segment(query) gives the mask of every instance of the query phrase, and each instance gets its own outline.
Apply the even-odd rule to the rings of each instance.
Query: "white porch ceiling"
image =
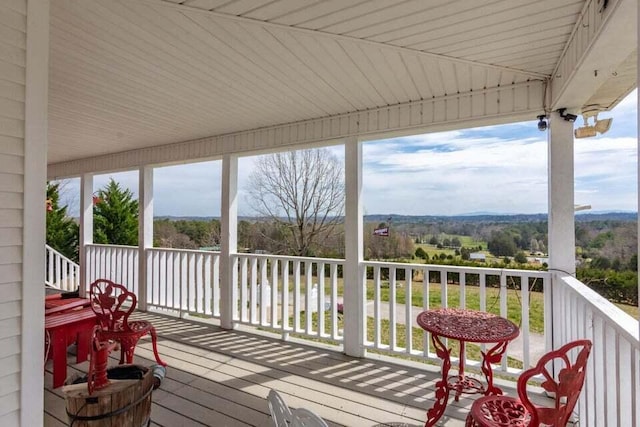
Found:
[[[429,100],[445,100],[443,108],[451,108],[451,99],[538,84],[551,78],[577,28],[581,28],[592,0],[408,0],[324,0],[56,0],[51,2],[51,35],[48,160],[50,165],[175,143],[365,112],[392,106],[414,106]],[[477,110],[477,98],[469,105],[477,111],[467,117],[487,117],[487,123],[504,122],[543,110],[543,96],[530,88],[510,111]],[[619,72],[615,82],[600,83],[598,98],[608,108],[632,88]],[[620,72],[635,76],[634,61],[627,60]],[[453,119],[463,125],[464,114],[458,113]]]

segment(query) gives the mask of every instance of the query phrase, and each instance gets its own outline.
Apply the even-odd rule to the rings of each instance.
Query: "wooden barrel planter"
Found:
[[[70,426],[77,427],[95,427],[146,426],[150,424],[150,417],[152,398],[152,393],[155,379],[152,369],[135,365],[143,372],[141,379],[111,379],[106,387],[96,390],[90,395],[86,381],[73,384],[65,385],[62,390],[65,396],[67,414],[69,418]],[[122,369],[121,365],[116,369]]]

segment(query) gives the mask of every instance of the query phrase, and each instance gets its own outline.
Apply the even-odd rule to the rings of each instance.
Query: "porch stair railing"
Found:
[[[49,245],[45,245],[45,284],[49,286],[57,288],[64,291],[72,291],[78,289],[80,282],[80,270],[79,265],[56,250]]]

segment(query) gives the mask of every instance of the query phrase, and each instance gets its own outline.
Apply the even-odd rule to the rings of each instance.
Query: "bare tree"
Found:
[[[284,231],[283,235],[276,234],[272,239],[277,237],[281,239],[279,243],[284,244],[283,250],[301,256],[311,255],[316,248],[322,246],[329,240],[337,224],[341,222],[344,209],[344,174],[342,165],[329,149],[309,149],[272,154],[260,157],[256,163],[256,167],[249,177],[248,191],[253,208],[260,216],[271,219],[279,229]]]

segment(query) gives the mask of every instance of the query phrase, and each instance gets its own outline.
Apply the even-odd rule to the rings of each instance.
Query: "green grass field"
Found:
[[[411,349],[423,352],[425,348],[424,331],[418,327],[411,327]],[[407,329],[405,324],[397,324],[395,331],[395,345],[403,348],[407,348]],[[390,321],[383,318],[380,322],[380,344],[385,345],[390,345]],[[481,347],[478,345],[467,343],[466,347],[466,357],[471,360],[481,360]],[[375,319],[369,316],[367,319],[367,340],[371,342],[375,341]],[[448,346],[452,351],[452,356],[457,357],[459,354],[459,343],[454,340],[448,340]],[[523,366],[521,361],[514,359],[510,357],[507,362],[509,367],[521,369]],[[297,334],[293,334],[294,336],[319,342],[331,343],[331,340],[305,337]],[[318,314],[314,313],[312,319],[312,330],[317,331],[318,325]],[[325,316],[325,331],[331,331],[331,321],[329,316]],[[401,358],[411,360],[421,361],[422,358],[410,355],[402,355]],[[344,329],[344,319],[340,316],[338,320],[338,329]],[[305,328],[306,322],[305,314],[301,314],[301,327]],[[434,353],[435,349],[429,341],[429,352]],[[294,318],[290,318],[291,325]],[[369,351],[378,352],[375,349]]]
[[[529,292],[529,321],[531,333],[544,333],[543,302],[543,294],[539,292]],[[519,326],[522,326],[522,313],[521,306],[522,296],[521,291],[513,289],[507,289],[507,310],[506,317]],[[500,297],[498,288],[486,288],[486,311],[496,314],[500,314]],[[467,285],[464,294],[466,303],[464,307],[472,309],[480,309],[480,287]],[[460,307],[461,295],[461,286],[454,284],[447,284],[447,307]],[[434,308],[442,307],[442,290],[440,284],[432,283],[429,287],[429,307]],[[423,284],[419,281],[414,281],[411,290],[411,305],[417,307],[423,307]],[[397,286],[396,291],[396,303],[405,304],[407,293],[405,287]],[[382,302],[389,302],[390,291],[386,282],[381,284],[380,296]],[[367,292],[367,300],[371,301],[374,297],[374,280],[368,280],[366,288]],[[338,278],[338,295],[342,297],[344,290],[343,278]],[[301,280],[301,295],[305,292],[304,280]],[[329,288],[329,280],[325,278],[325,293]],[[291,279],[289,291],[293,293],[293,285]]]
[[[530,331],[537,333],[544,333],[543,306],[543,294],[538,292],[529,292],[529,315]],[[519,326],[522,326],[522,313],[521,306],[522,296],[520,290],[507,289],[507,318]],[[500,290],[496,288],[486,288],[486,311],[496,314],[500,314]],[[474,309],[480,309],[480,288],[475,286],[466,286],[464,293],[467,308]],[[449,284],[447,288],[447,307],[460,307],[461,295],[461,286]],[[432,283],[429,287],[429,307],[434,308],[442,307],[442,292],[441,285]],[[413,283],[411,293],[412,306],[423,307],[422,288],[422,283]],[[396,302],[403,305],[406,300],[406,288],[396,288]],[[367,299],[372,300],[374,296],[374,288],[373,283],[368,283],[367,290]],[[389,301],[389,288],[381,288],[381,301]]]
[[[544,295],[539,292],[529,292],[529,326],[531,333],[544,334]],[[520,290],[507,289],[507,308],[506,317],[517,325],[522,327],[522,294]],[[496,314],[500,314],[500,290],[496,288],[486,288],[486,311]],[[464,292],[466,302],[464,307],[474,309],[480,309],[480,287],[467,285]],[[429,287],[429,307],[437,308],[442,306],[442,291],[440,283],[432,283]],[[448,307],[459,307],[461,299],[461,287],[456,284],[447,284]],[[422,295],[423,285],[420,281],[414,281],[411,290],[411,305],[417,307],[423,307],[423,299]],[[396,291],[396,304],[405,304],[407,293],[405,287],[397,286]],[[638,318],[638,307],[616,304],[621,309],[636,319]],[[380,292],[381,301],[388,302],[390,292],[387,282],[382,282]],[[366,299],[371,302],[374,297],[374,285],[372,280],[368,280],[366,288],[367,292]],[[338,295],[342,297],[344,289],[343,278],[338,278]],[[301,280],[301,294],[305,292],[305,280]],[[326,279],[325,292],[330,289],[329,279]],[[293,292],[292,278],[289,280],[290,292]]]

